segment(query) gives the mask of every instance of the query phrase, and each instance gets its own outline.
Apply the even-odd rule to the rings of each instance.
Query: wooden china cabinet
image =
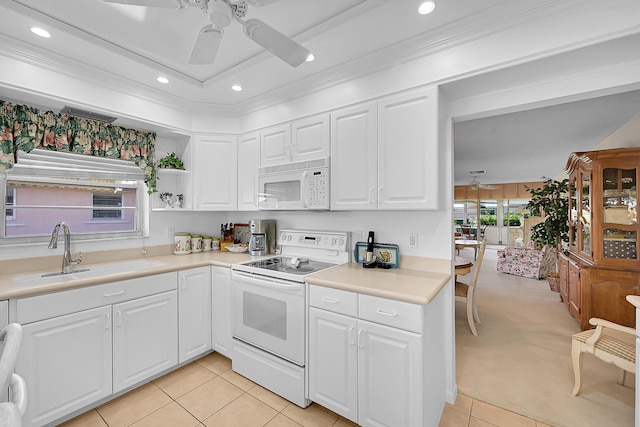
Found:
[[[580,323],[583,330],[592,327],[588,322],[591,317],[597,317],[630,327],[635,327],[635,308],[625,300],[626,295],[640,295],[640,264],[638,238],[640,231],[640,225],[637,219],[637,205],[636,187],[640,177],[640,148],[626,148],[572,153],[565,168],[569,174],[569,255],[560,255],[561,296],[570,311]]]

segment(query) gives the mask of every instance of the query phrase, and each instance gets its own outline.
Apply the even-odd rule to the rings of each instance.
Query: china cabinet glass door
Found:
[[[602,217],[603,249],[603,259],[620,259],[637,260],[638,256],[637,233],[638,235],[636,186],[637,182],[637,169],[633,167],[625,168],[617,168],[610,167],[602,169],[602,199],[603,213]]]
[[[575,177],[571,176],[569,184],[569,210],[570,208],[569,217],[569,244],[572,250],[577,250],[578,242],[578,228],[580,225],[578,211],[578,191]]]
[[[591,246],[591,231],[592,223],[590,191],[591,181],[589,173],[582,172],[580,175],[581,179],[580,199],[580,216],[579,220],[580,224],[580,240],[579,245],[581,252],[585,253],[588,257],[592,257]]]

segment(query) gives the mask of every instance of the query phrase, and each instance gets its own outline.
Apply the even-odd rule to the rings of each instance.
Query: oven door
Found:
[[[231,285],[232,301],[232,335],[236,338],[295,363],[300,366],[304,366],[304,336],[305,326],[304,303],[304,283],[290,281],[237,271],[232,271]]]

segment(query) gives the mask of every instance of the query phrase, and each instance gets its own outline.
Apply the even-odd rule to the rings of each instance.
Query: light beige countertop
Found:
[[[401,257],[400,268],[386,269],[376,268],[366,269],[360,264],[353,263],[341,265],[306,276],[307,283],[334,288],[422,305],[430,303],[451,278],[451,262],[446,260],[415,257]]]
[[[135,250],[109,251],[86,254],[84,262],[74,268],[89,268],[139,260],[155,261],[163,265],[120,273],[111,273],[98,276],[72,280],[58,275],[59,279],[46,284],[30,285],[15,285],[14,276],[31,275],[60,270],[61,256],[44,257],[4,261],[0,262],[0,300],[25,297],[146,276],[210,265],[230,268],[232,264],[245,262],[258,257],[252,257],[246,253],[236,253],[216,251],[197,253],[185,255],[174,255],[170,252],[171,246],[149,248],[144,256]],[[449,260],[409,256],[401,256],[400,268],[384,270],[379,268],[365,269],[359,264],[352,263],[334,267],[307,276],[308,283],[419,304],[428,304],[451,278],[451,264]]]
[[[236,253],[215,251],[182,255],[155,255],[123,260],[114,260],[108,263],[101,263],[89,264],[84,262],[73,268],[90,268],[109,264],[140,259],[162,263],[162,266],[138,270],[134,272],[107,274],[96,277],[86,278],[69,281],[61,277],[60,281],[51,283],[32,286],[28,285],[17,286],[14,282],[14,277],[22,275],[30,275],[41,272],[60,271],[60,266],[51,268],[46,264],[35,261],[21,260],[20,262],[32,265],[31,269],[11,274],[5,274],[6,269],[2,269],[0,276],[0,300],[23,297],[106,283],[168,272],[183,270],[203,266],[213,265],[229,268],[231,264],[249,261],[253,258],[246,253]],[[47,265],[41,270],[32,267],[36,265],[40,266]],[[61,257],[57,258],[61,261]]]

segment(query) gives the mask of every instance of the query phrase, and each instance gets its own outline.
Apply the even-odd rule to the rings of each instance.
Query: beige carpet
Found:
[[[458,391],[462,394],[512,411],[557,427],[569,427],[634,426],[634,375],[628,373],[624,388],[617,383],[619,369],[587,354],[583,356],[582,392],[577,398],[570,395],[574,380],[570,355],[571,335],[579,331],[579,327],[559,298],[559,294],[551,291],[546,280],[529,279],[496,272],[496,247],[487,247],[478,283],[478,308],[482,324],[477,326],[479,337],[474,337],[470,332],[463,303],[456,303],[456,358]],[[473,250],[463,249],[460,255],[473,259]],[[470,274],[459,279],[467,282],[470,278]]]

